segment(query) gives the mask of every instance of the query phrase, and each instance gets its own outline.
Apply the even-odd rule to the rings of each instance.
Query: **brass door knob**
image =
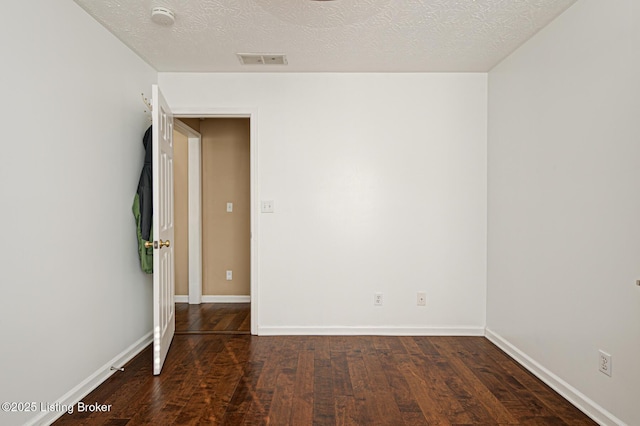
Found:
[[[160,240],[159,245],[160,248],[165,247],[170,247],[170,242],[169,240],[162,242],[164,241]]]
[[[152,248],[153,246],[153,242],[149,241],[147,241],[144,243],[144,247],[147,248]]]

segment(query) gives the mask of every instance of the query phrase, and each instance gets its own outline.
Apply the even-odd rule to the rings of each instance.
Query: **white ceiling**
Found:
[[[383,72],[488,71],[577,0],[339,0],[331,1],[285,0],[74,0],[158,71],[203,72]],[[235,53],[285,53],[289,65],[241,65]],[[175,14],[175,24],[170,27],[159,26],[150,20],[151,9],[155,6],[169,7]]]

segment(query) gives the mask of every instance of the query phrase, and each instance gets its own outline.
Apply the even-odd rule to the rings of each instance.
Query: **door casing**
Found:
[[[201,184],[201,134],[179,120],[174,120],[174,127],[175,130],[187,136],[188,142],[188,228],[188,272],[189,276],[188,291],[188,304],[198,304],[202,303],[202,233]]]
[[[251,312],[251,334],[258,335],[259,302],[258,259],[259,252],[257,239],[259,222],[258,217],[259,207],[258,184],[258,165],[257,108],[173,108],[174,117],[179,118],[250,118],[250,197],[251,201],[250,222],[251,243],[250,254],[250,290]],[[201,166],[201,135],[192,129],[176,120],[175,127],[188,137],[189,197],[189,304],[200,304],[202,300],[202,239]]]

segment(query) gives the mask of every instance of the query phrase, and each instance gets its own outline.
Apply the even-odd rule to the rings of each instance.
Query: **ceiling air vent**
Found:
[[[285,54],[258,54],[238,53],[237,55],[242,65],[287,65],[287,60]]]

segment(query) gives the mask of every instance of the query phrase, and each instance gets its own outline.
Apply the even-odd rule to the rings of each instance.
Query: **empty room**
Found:
[[[7,151],[1,172],[4,232],[0,321],[0,425],[97,424],[562,424],[639,425],[640,261],[640,4],[637,0],[366,0],[301,1],[144,0],[140,1],[38,0],[3,4],[1,93]],[[222,128],[227,123],[242,123],[242,191],[224,193],[212,183],[237,182],[220,171],[235,161],[212,149],[209,128]],[[133,211],[144,164],[153,165],[153,224],[141,239]],[[240,218],[242,229],[221,243],[231,218]],[[202,312],[228,315],[223,320],[197,316]],[[149,128],[149,154],[142,142]],[[184,329],[188,317],[201,321]]]

